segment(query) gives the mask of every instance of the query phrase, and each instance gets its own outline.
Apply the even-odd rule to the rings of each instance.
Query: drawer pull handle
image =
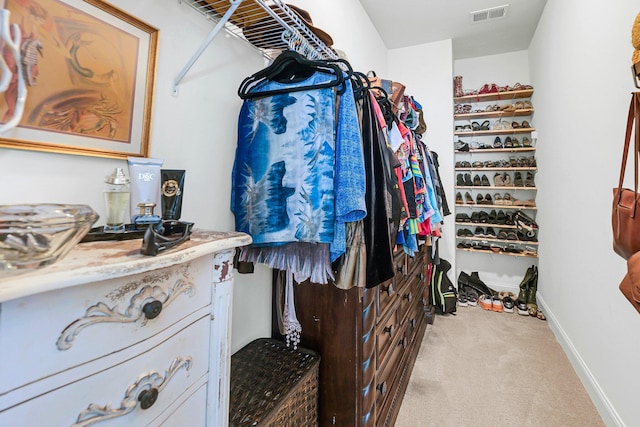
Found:
[[[411,319],[410,322],[411,327],[414,328],[415,328],[416,324],[416,319]]]
[[[152,388],[148,390],[143,390],[138,396],[138,400],[140,403],[140,408],[145,410],[151,407],[156,401],[158,397],[158,391],[156,388]]]
[[[403,297],[408,301],[410,302],[412,299],[412,294],[410,293],[407,294]]]
[[[407,345],[407,339],[406,337],[404,338],[403,339],[399,341],[399,345],[401,345],[403,349],[405,349]]]
[[[393,325],[386,327],[384,329],[385,332],[389,333],[389,336],[392,337],[393,337],[395,329]]]
[[[138,406],[138,402],[141,409],[145,410],[151,407],[156,401],[159,394],[164,388],[175,374],[181,369],[189,370],[191,368],[192,358],[188,356],[183,358],[179,356],[174,359],[168,369],[164,372],[164,376],[157,371],[153,371],[141,375],[136,382],[130,385],[126,390],[125,395],[118,408],[113,408],[110,402],[104,406],[93,403],[79,414],[76,422],[70,427],[84,427],[92,425],[99,422],[112,419],[126,415],[134,411]]]
[[[424,297],[422,297],[421,301],[423,305],[423,306],[427,306],[427,299]]]
[[[174,284],[166,289],[159,286],[147,285],[141,288],[139,292],[130,297],[128,304],[118,311],[118,306],[109,307],[105,302],[99,302],[87,309],[84,316],[70,323],[61,333],[56,343],[58,350],[64,351],[70,349],[76,336],[85,328],[94,324],[105,323],[133,323],[142,318],[144,322],[159,315],[162,308],[167,306],[181,294],[193,295],[195,291],[195,285],[193,279],[188,272],[179,270],[177,273],[179,277]],[[142,283],[168,281],[172,274],[165,272],[146,276],[138,282]],[[151,314],[156,313],[152,318],[146,313],[149,309]],[[137,285],[138,281],[127,285]]]
[[[394,283],[391,283],[387,286],[383,286],[381,287],[383,291],[387,293],[389,296],[394,293],[393,284]]]
[[[376,388],[379,390],[382,396],[386,395],[387,389],[386,381],[379,384],[378,384]]]
[[[153,319],[157,317],[161,313],[163,306],[162,301],[155,300],[145,304],[142,309],[146,319]]]

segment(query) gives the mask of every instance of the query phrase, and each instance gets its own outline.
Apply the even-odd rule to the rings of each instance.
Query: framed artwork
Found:
[[[9,15],[12,41],[18,29],[21,35],[19,42],[21,72],[27,93],[22,117],[17,126],[0,134],[0,147],[114,158],[147,157],[149,149],[152,107],[159,31],[110,4],[100,0],[3,0]],[[2,49],[2,57],[13,74],[8,87],[0,96],[0,125],[7,123],[20,105],[20,84],[15,56],[5,40]]]

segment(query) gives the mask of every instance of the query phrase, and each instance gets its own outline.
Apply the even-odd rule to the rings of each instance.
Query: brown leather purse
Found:
[[[629,112],[618,188],[613,189],[612,223],[613,239],[613,248],[616,253],[627,260],[640,249],[640,199],[638,192],[638,157],[640,153],[640,92],[633,92]],[[634,162],[634,190],[623,188],[623,183],[634,121],[635,125],[633,150]]]

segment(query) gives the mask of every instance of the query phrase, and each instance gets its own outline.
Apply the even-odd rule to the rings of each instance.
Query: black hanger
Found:
[[[278,94],[332,87],[342,85],[341,92],[343,94],[345,89],[343,72],[337,64],[326,61],[316,61],[308,59],[296,52],[287,50],[283,52],[274,60],[272,64],[248,77],[242,82],[238,90],[238,94],[241,99],[251,99],[275,95]],[[333,75],[335,78],[327,82],[318,84],[284,88],[258,92],[251,92],[251,90],[261,83],[268,80],[283,82],[296,81],[300,81],[309,77],[316,72],[321,72]]]

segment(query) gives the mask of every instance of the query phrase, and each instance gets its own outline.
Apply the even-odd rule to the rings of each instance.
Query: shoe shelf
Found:
[[[475,149],[471,149],[468,151],[460,151],[456,150],[454,154],[465,154],[488,153],[510,153],[527,152],[531,152],[535,151],[535,147],[521,147],[519,148],[491,148]]]
[[[519,228],[515,225],[499,224],[487,222],[455,222],[456,227],[457,226],[474,227],[490,227],[504,229],[516,229]],[[462,236],[456,236],[459,238]]]
[[[514,205],[506,205],[484,204],[457,204],[456,202],[455,207],[481,208],[504,209],[508,209],[537,210],[537,206]]]
[[[489,254],[496,255],[505,255],[521,257],[527,257],[538,258],[538,254],[530,251],[524,252],[510,252],[502,250],[496,252],[489,249],[483,249],[463,248],[457,247],[456,250],[469,252]]]
[[[456,239],[461,240],[467,240],[485,242],[500,243],[517,244],[521,244],[538,245],[537,241],[520,240],[518,239],[515,240],[511,239],[501,239],[483,236],[456,236]],[[484,227],[481,224],[480,227]]]
[[[482,189],[504,190],[524,190],[533,191],[537,190],[537,187],[504,186],[455,186],[455,189],[477,189],[484,190]]]
[[[535,175],[538,169],[531,156],[536,150],[535,141],[529,141],[535,134],[535,128],[528,123],[524,124],[528,127],[502,128],[511,126],[511,122],[526,119],[534,115],[534,108],[528,103],[521,103],[531,108],[510,110],[497,110],[492,104],[500,104],[497,108],[507,108],[508,104],[516,104],[515,100],[524,100],[532,97],[533,89],[454,97],[455,109],[453,114],[454,122],[454,172],[460,175],[468,175],[467,184],[471,175],[481,176],[486,175],[491,185],[454,185],[456,192],[470,192],[473,196],[468,203],[463,203],[463,199],[456,197],[455,212],[460,215],[460,222],[455,221],[456,237],[456,251],[485,254],[532,258],[538,258],[538,229],[531,238],[514,232],[518,230],[518,226],[513,223],[520,210],[525,216],[531,216],[534,222],[538,209],[535,203],[535,193],[538,189],[533,181],[527,181],[531,186],[524,186],[525,179],[517,186],[513,185],[513,175]],[[480,195],[486,192],[487,194],[511,192],[510,196],[517,194],[523,198],[510,197],[511,204],[495,204],[496,200],[489,200],[491,204],[474,203],[475,195],[481,200]],[[497,186],[490,177],[494,175],[509,175],[512,179],[507,186]],[[528,146],[523,146],[519,140],[517,146],[500,146],[508,136],[526,140]],[[495,234],[474,234],[471,230],[478,230],[478,227],[494,229]],[[528,154],[531,161],[513,162],[520,154]],[[490,160],[489,166],[471,166],[477,160],[476,165],[485,164],[484,160]],[[487,108],[476,103],[491,102]],[[483,130],[478,130],[477,122],[483,124]],[[495,219],[500,212],[500,223]],[[510,239],[505,239],[505,233],[509,234]],[[479,221],[479,215],[483,215],[483,221]],[[474,104],[464,106],[464,111],[461,104]],[[465,167],[460,167],[463,159]],[[470,124],[476,129],[472,131]],[[498,145],[498,135],[501,140]],[[492,219],[488,220],[490,214]]]
[[[512,111],[490,111],[470,113],[464,113],[454,114],[454,120],[463,120],[468,119],[468,120],[488,118],[499,118],[503,119],[512,117],[516,117],[529,116],[533,114],[534,110],[533,108],[529,109],[523,109]]]
[[[487,171],[537,171],[537,167],[479,167],[473,168],[475,167],[467,168],[463,167],[459,167],[454,169],[457,171],[478,172]]]
[[[471,136],[494,135],[502,135],[523,134],[530,133],[536,130],[533,128],[516,128],[514,129],[509,129],[489,130],[467,131],[460,131],[454,132],[454,135],[459,136]]]
[[[503,92],[483,94],[468,95],[460,97],[454,97],[454,103],[469,103],[490,101],[501,100],[506,100],[528,98],[533,94],[533,89],[526,90],[510,91]]]
[[[524,205],[498,205],[494,204],[490,205],[486,205],[482,203],[478,204],[479,203],[456,203],[456,207],[463,208],[483,208],[506,209],[530,209],[534,211],[538,209],[536,206]]]

